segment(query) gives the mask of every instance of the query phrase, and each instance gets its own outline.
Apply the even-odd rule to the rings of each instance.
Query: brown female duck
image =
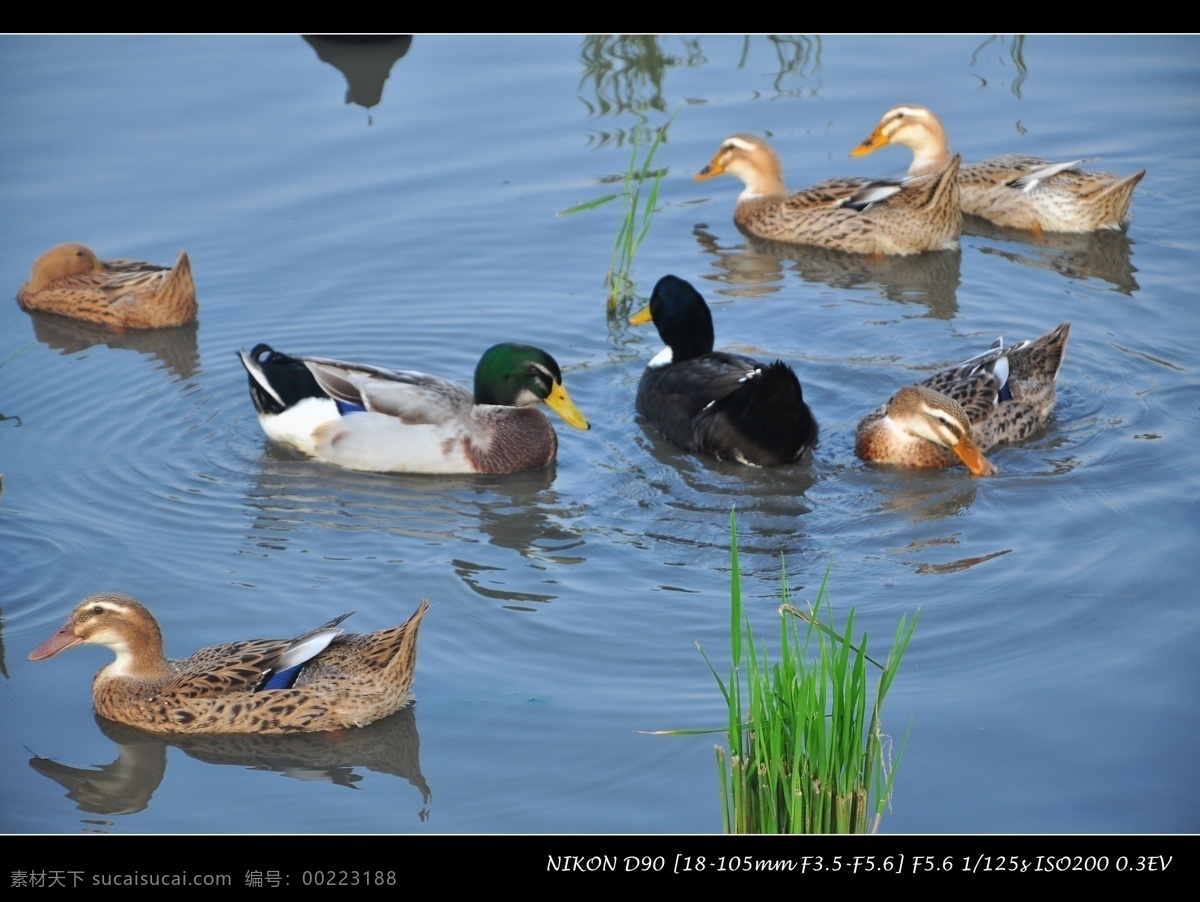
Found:
[[[709,164],[694,177],[698,182],[727,172],[741,179],[745,185],[735,207],[734,222],[744,233],[768,240],[817,246],[873,255],[901,255],[956,248],[962,222],[957,179],[959,158],[950,159],[939,173],[912,179],[873,180],[860,178],[841,178],[824,181],[804,191],[788,194],[779,157],[764,139],[745,133],[726,138]]]
[[[319,732],[366,725],[398,710],[407,703],[415,665],[419,625],[429,606],[424,600],[405,624],[367,634],[344,634],[338,625],[349,613],[294,639],[247,640],[204,648],[186,659],[165,659],[162,634],[154,617],[142,604],[125,594],[103,593],[87,598],[76,607],[60,630],[28,654],[31,661],[41,661],[78,644],[104,644],[116,654],[116,660],[98,671],[92,685],[95,710],[104,717],[156,733],[278,733]]]
[[[920,383],[900,389],[890,400],[859,422],[856,434],[856,454],[866,461],[926,468],[949,467],[961,461],[976,475],[992,475],[998,471],[983,455],[1001,443],[1024,440],[1042,424],[1056,403],[1055,383],[1063,358],[1071,324],[1065,322],[1041,337],[1005,347],[998,340],[989,350]]]
[[[187,252],[181,252],[173,268],[127,259],[100,260],[92,250],[80,244],[64,243],[50,249],[35,261],[30,278],[18,291],[17,300],[23,309],[50,312],[82,320],[121,328],[146,329],[176,326],[191,322],[196,318],[198,305]]]
[[[1005,226],[1035,232],[1084,232],[1102,229],[1119,229],[1130,220],[1129,209],[1134,188],[1146,173],[1144,169],[1124,178],[1105,172],[1078,169],[1083,160],[1052,162],[1036,157],[1012,154],[961,165],[958,178],[963,212]],[[901,104],[887,111],[872,133],[850,153],[858,157],[890,143],[910,148],[915,156],[907,174],[911,177],[943,170],[950,159],[945,129],[939,119],[927,108],[914,104]]]

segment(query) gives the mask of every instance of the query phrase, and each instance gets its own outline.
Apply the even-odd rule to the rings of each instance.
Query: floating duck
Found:
[[[989,350],[920,383],[901,388],[890,400],[859,422],[856,433],[856,453],[862,460],[926,468],[950,467],[961,461],[976,475],[994,475],[998,470],[983,456],[998,444],[1024,440],[1040,427],[1056,404],[1055,384],[1063,359],[1071,325],[1065,322],[1039,338],[1006,347],[998,340]]]
[[[348,613],[296,638],[247,640],[204,648],[186,659],[167,660],[158,623],[146,607],[126,594],[102,593],[88,597],[75,608],[61,629],[28,654],[31,661],[40,661],[79,644],[107,645],[117,658],[97,673],[92,687],[95,710],[106,718],[157,733],[277,733],[320,732],[367,725],[396,711],[410,700],[419,625],[429,606],[424,600],[405,624],[367,634],[344,634],[339,626]]]
[[[181,251],[173,268],[127,259],[100,260],[89,248],[77,243],[64,243],[51,248],[35,261],[30,278],[17,292],[18,303],[24,310],[49,312],[87,321],[126,329],[148,329],[178,326],[195,320],[198,307],[189,258]]]
[[[780,361],[765,365],[750,357],[713,350],[714,334],[711,312],[702,296],[685,280],[667,274],[655,286],[648,307],[633,316],[631,325],[653,321],[667,348],[649,363],[639,383],[636,411],[652,422],[670,441],[682,449],[755,466],[767,466],[792,463],[816,445],[819,426],[803,398],[800,382],[792,369]]]
[[[950,159],[940,172],[915,178],[874,180],[857,178],[830,179],[801,192],[788,193],[779,156],[764,139],[745,133],[726,138],[709,164],[694,177],[698,182],[727,172],[745,183],[734,212],[735,225],[746,234],[769,240],[817,246],[873,255],[902,255],[956,248],[962,223],[957,176],[959,158]]]
[[[1124,178],[1105,172],[1078,169],[1085,159],[1056,163],[1032,156],[1013,154],[961,165],[958,180],[963,211],[999,225],[1036,232],[1084,232],[1102,229],[1120,229],[1128,222],[1133,190],[1146,173],[1144,169]],[[873,132],[850,153],[854,156],[864,155],[890,143],[910,148],[915,155],[907,173],[911,177],[944,170],[950,160],[945,129],[939,119],[926,107],[904,103],[887,111]]]
[[[488,348],[476,367],[474,393],[448,379],[413,371],[397,371],[328,359],[285,355],[262,343],[239,355],[249,377],[250,393],[264,431],[271,439],[291,446],[312,457],[350,469],[381,472],[434,473],[508,473],[539,468],[556,458],[557,438],[549,419],[533,404],[544,401],[570,425],[585,430],[591,426],[566,393],[559,364],[543,350],[528,345],[507,343]]]

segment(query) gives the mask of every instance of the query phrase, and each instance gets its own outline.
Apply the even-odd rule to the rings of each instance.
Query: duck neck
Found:
[[[745,186],[738,199],[741,202],[761,197],[783,196],[787,194],[787,189],[782,170],[782,165],[778,159],[774,157],[764,169],[748,170],[740,174]]]
[[[915,157],[907,172],[909,177],[914,177],[939,173],[946,169],[951,161],[946,134],[943,126],[936,120],[925,122],[925,129],[918,140],[905,140],[897,143],[904,143],[911,148]]]
[[[155,623],[145,623],[128,630],[121,636],[105,643],[116,655],[116,660],[104,667],[98,676],[106,679],[123,678],[145,680],[159,680],[169,678],[173,673],[165,657],[161,632]]]

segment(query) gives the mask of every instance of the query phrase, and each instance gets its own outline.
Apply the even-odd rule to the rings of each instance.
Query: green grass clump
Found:
[[[842,634],[837,633],[825,575],[814,605],[805,613],[791,603],[785,573],[781,583],[779,662],[771,665],[766,649],[756,651],[750,625],[742,606],[735,520],[731,514],[731,670],[726,682],[712,668],[727,704],[729,750],[716,746],[725,833],[874,833],[891,794],[896,764],[888,759],[878,713],[917,623],[902,616],[885,665],[868,657],[866,635],[856,647],[846,638],[853,634],[855,614],[851,607]],[[879,670],[874,703],[868,710],[868,663]]]

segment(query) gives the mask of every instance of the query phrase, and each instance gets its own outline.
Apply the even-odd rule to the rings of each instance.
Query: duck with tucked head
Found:
[[[1024,440],[1041,426],[1056,403],[1055,384],[1063,359],[1071,324],[1064,323],[1042,336],[1006,347],[998,340],[989,350],[920,383],[901,388],[890,400],[860,421],[856,433],[856,454],[865,461],[925,468],[944,468],[963,462],[974,475],[994,475],[998,469],[983,456],[998,444]]]
[[[17,301],[24,310],[44,311],[119,328],[146,329],[178,326],[195,320],[198,308],[189,259],[186,252],[181,252],[173,268],[127,259],[100,260],[89,248],[77,243],[63,243],[42,254],[35,262],[30,278],[17,292]]]
[[[339,625],[349,613],[296,638],[244,640],[205,648],[184,659],[166,659],[160,626],[145,605],[124,594],[102,593],[88,597],[76,607],[60,630],[29,653],[29,661],[40,661],[79,644],[106,645],[117,657],[97,673],[92,686],[95,711],[106,718],[156,733],[279,733],[320,732],[367,725],[392,713],[408,703],[416,658],[418,629],[429,604],[424,600],[405,624],[366,634],[344,634]]]
[[[510,473],[543,467],[556,457],[557,439],[553,425],[534,404],[544,401],[571,426],[586,430],[591,426],[566,393],[558,363],[541,348],[506,342],[487,349],[476,367],[473,392],[450,380],[420,372],[392,370],[322,358],[289,356],[261,343],[239,356],[248,374],[250,393],[266,436],[318,459],[351,469],[380,472],[460,474],[465,473]]]
[[[635,407],[678,448],[759,467],[794,463],[817,443],[818,425],[803,398],[800,382],[792,369],[779,360],[767,365],[746,356],[715,351],[711,312],[701,295],[686,281],[670,274],[657,282],[648,307],[633,316],[632,325],[653,321],[667,348],[651,361],[640,380]]]
[[[1128,222],[1133,190],[1145,174],[1145,169],[1123,178],[1107,172],[1087,171],[1077,167],[1085,161],[1053,162],[1032,156],[1013,154],[961,165],[958,179],[963,211],[1000,225],[1035,232],[1084,232],[1102,229],[1117,230]],[[907,172],[911,178],[944,168],[950,159],[945,129],[940,120],[927,108],[916,104],[901,104],[887,111],[872,133],[850,153],[854,156],[864,155],[891,143],[910,148],[915,156]]]
[[[699,182],[727,172],[745,183],[734,212],[734,222],[745,234],[774,241],[812,245],[871,255],[901,255],[956,248],[962,222],[956,177],[960,158],[950,159],[939,172],[910,179],[837,178],[824,181],[804,191],[788,193],[779,156],[765,140],[745,132],[726,138],[709,164],[694,177]]]

